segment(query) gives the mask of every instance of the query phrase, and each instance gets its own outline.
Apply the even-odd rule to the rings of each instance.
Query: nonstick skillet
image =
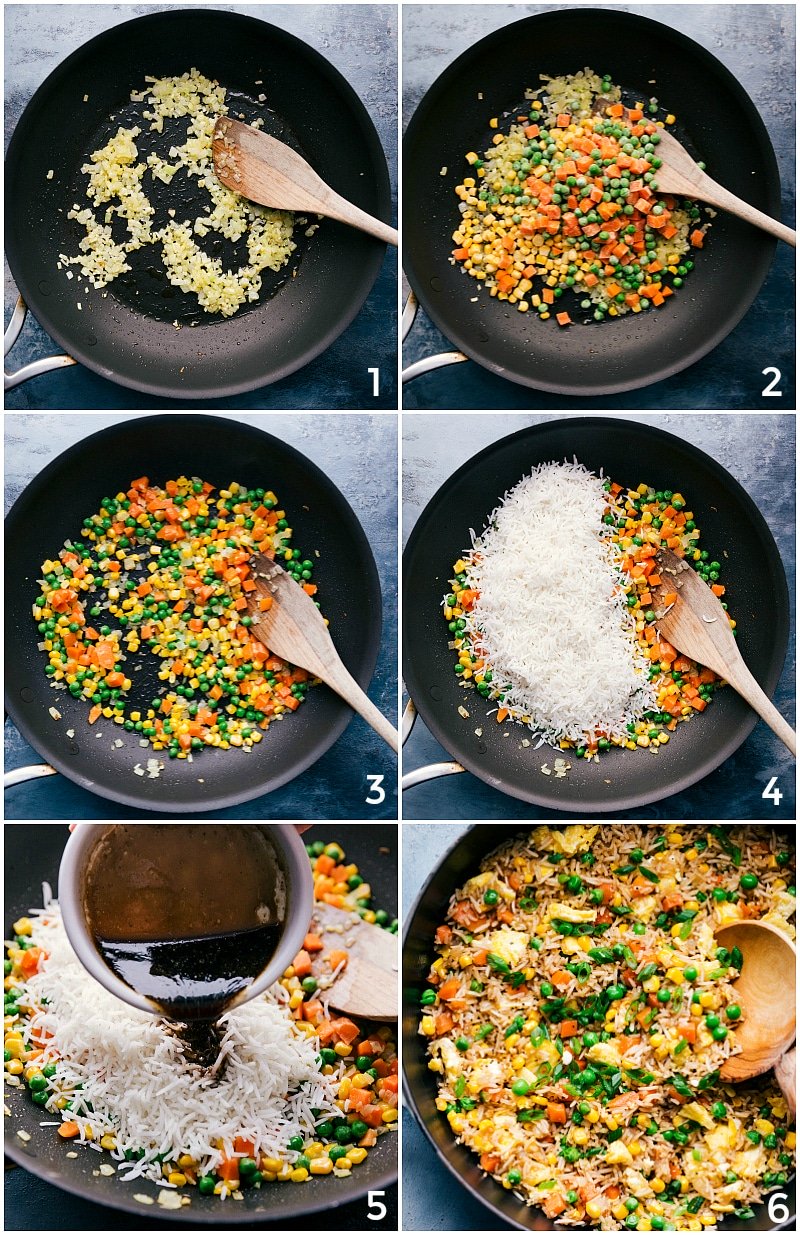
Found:
[[[679,118],[676,132],[726,187],[777,219],[780,212],[780,184],[775,158],[764,124],[741,85],[713,55],[681,33],[648,18],[605,8],[555,10],[514,22],[485,37],[451,63],[428,90],[408,125],[403,152],[404,266],[414,292],[431,319],[458,349],[499,376],[530,387],[573,396],[607,395],[657,382],[688,367],[715,347],[739,322],[756,296],[771,263],[776,241],[720,211],[686,286],[658,311],[594,323],[576,322],[565,330],[489,298],[450,258],[458,212],[454,188],[467,172],[466,152],[491,146],[490,118],[517,114],[527,88],[538,88],[540,75],[570,74],[587,66],[647,99],[654,95]]]
[[[244,1201],[220,1205],[218,1198],[200,1196],[195,1189],[187,1189],[192,1204],[180,1211],[166,1211],[157,1205],[145,1207],[132,1196],[140,1190],[154,1196],[157,1190],[149,1183],[140,1188],[111,1177],[93,1175],[101,1156],[88,1150],[71,1159],[65,1156],[69,1146],[57,1136],[55,1127],[40,1128],[40,1120],[52,1118],[32,1103],[26,1092],[8,1088],[5,1099],[13,1114],[6,1121],[6,1151],[18,1164],[52,1184],[94,1202],[150,1219],[173,1220],[199,1226],[228,1226],[267,1221],[303,1227],[302,1216],[315,1212],[332,1209],[365,1196],[368,1191],[386,1189],[395,1182],[397,1170],[397,1135],[386,1134],[349,1179],[322,1179],[300,1186],[265,1186],[259,1191],[246,1191]],[[61,854],[69,832],[65,824],[13,824],[5,829],[5,906],[6,928],[27,910],[41,904],[43,880],[56,889]],[[389,824],[333,824],[317,826],[303,835],[306,841],[340,842],[349,861],[355,862],[371,886],[375,906],[395,915],[397,908],[397,828]],[[31,1135],[27,1143],[14,1134],[21,1128]]]
[[[464,464],[431,499],[411,533],[403,558],[403,673],[410,696],[434,736],[461,765],[497,789],[530,803],[577,814],[629,810],[679,792],[715,769],[737,749],[754,727],[757,717],[730,688],[721,690],[705,713],[680,726],[658,753],[613,749],[596,764],[567,756],[572,766],[567,776],[558,778],[540,773],[541,764],[551,762],[552,748],[520,745],[531,734],[524,726],[497,723],[476,691],[464,691],[453,671],[454,659],[440,605],[460,553],[471,544],[470,530],[480,531],[503,494],[540,463],[573,458],[629,488],[642,483],[683,493],[702,533],[701,545],[724,564],[722,577],[731,614],[737,619],[741,654],[764,690],[771,695],[779,678],[788,643],[789,601],[785,575],[775,541],[757,507],[735,479],[708,455],[671,434],[639,422],[595,417],[550,421],[501,439]],[[457,711],[460,705],[470,713],[466,719]]]
[[[181,75],[193,67],[233,91],[233,110],[253,120],[252,99],[272,134],[301,150],[321,176],[346,198],[385,221],[390,215],[387,163],[369,115],[347,81],[323,57],[289,33],[248,16],[208,8],[159,11],[116,26],[85,44],[60,64],[33,95],[11,139],[6,166],[6,250],[11,270],[24,300],[46,330],[74,358],[108,379],[150,394],[197,399],[226,396],[277,381],[321,354],[355,317],[378,275],[385,248],[377,241],[327,219],[310,239],[297,227],[298,252],[283,275],[264,274],[264,282],[274,294],[226,319],[197,312],[196,298],[177,291],[158,277],[157,263],[146,257],[151,247],[133,255],[134,272],[99,292],[76,273],[71,281],[56,267],[60,253],[75,255],[84,230],[66,214],[86,188],[80,165],[116,130],[111,114],[124,124],[131,91],[143,88],[145,76]],[[173,182],[176,219],[195,218],[203,202],[187,200],[195,188],[179,174]],[[222,258],[234,261],[223,245]]]
[[[248,756],[237,750],[204,749],[192,762],[165,759],[161,777],[136,776],[132,768],[154,754],[138,745],[138,736],[107,723],[101,740],[94,736],[104,722],[88,727],[86,703],[50,689],[31,611],[42,562],[56,554],[67,538],[78,538],[84,517],[98,510],[103,496],[126,489],[131,479],[144,474],[162,483],[181,474],[198,475],[219,489],[234,480],[250,487],[274,488],[289,517],[295,546],[319,558],[315,573],[320,601],[342,660],[365,688],[375,667],[381,627],[381,597],[376,567],[365,534],[345,498],[317,466],[277,438],[231,418],[174,414],[132,419],[92,435],[60,455],[35,478],[11,508],[6,523],[6,707],[22,734],[51,765],[90,791],[144,810],[181,813],[218,809],[246,801],[279,787],[312,765],[342,733],[353,713],[327,687],[312,688],[304,705],[287,720],[272,726]],[[156,659],[144,648],[143,678],[157,694]],[[53,721],[48,709],[56,704],[63,718]]]
[[[435,1109],[436,1083],[427,1066],[426,1039],[419,1034],[420,994],[427,985],[427,973],[435,956],[434,933],[443,920],[452,892],[477,870],[482,859],[504,842],[525,831],[520,825],[498,824],[478,825],[466,830],[433,867],[406,919],[403,949],[403,1063],[405,1099],[426,1134],[433,1152],[475,1199],[514,1228],[544,1231],[561,1230],[536,1207],[530,1208],[519,1202],[513,1193],[480,1171],[476,1156],[464,1146],[457,1144],[443,1115]],[[763,1232],[795,1228],[796,1184],[794,1175],[787,1184],[776,1191],[775,1219],[765,1203],[753,1206],[754,1217],[744,1220],[725,1214],[718,1230]],[[793,829],[784,828],[788,846],[794,847]]]

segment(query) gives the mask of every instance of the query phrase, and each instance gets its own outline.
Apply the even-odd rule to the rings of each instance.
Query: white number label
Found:
[[[763,377],[770,377],[770,380],[762,391],[762,397],[782,397],[784,392],[776,388],[781,379],[781,371],[775,367],[768,367],[762,370]]]
[[[368,1194],[368,1219],[375,1221],[379,1221],[386,1217],[387,1212],[387,1208],[381,1199],[377,1199],[385,1196],[385,1191],[370,1191]]]
[[[783,1224],[789,1217],[789,1209],[785,1203],[788,1199],[786,1193],[780,1192],[769,1197],[768,1202],[768,1211],[771,1222]]]
[[[373,382],[373,397],[377,397],[379,394],[379,375],[380,371],[378,367],[368,368],[367,372],[372,376]],[[778,379],[779,381],[780,374],[778,374]],[[775,370],[776,374],[779,371]]]
[[[772,801],[773,805],[777,807],[782,799],[783,795],[777,786],[777,777],[771,777],[762,794],[762,798],[767,800]]]
[[[385,791],[382,786],[384,778],[383,775],[368,775],[367,779],[370,784],[370,790],[368,795],[365,800],[367,804],[377,806],[384,802],[386,795]]]

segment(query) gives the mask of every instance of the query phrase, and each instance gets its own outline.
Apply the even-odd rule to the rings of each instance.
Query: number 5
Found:
[[[375,1221],[379,1221],[386,1217],[387,1211],[386,1205],[379,1199],[385,1196],[385,1191],[370,1191],[368,1194],[368,1219]],[[788,1217],[788,1209],[786,1212]]]

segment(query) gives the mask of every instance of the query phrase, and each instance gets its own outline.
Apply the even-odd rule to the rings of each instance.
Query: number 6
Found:
[[[768,1198],[768,1213],[771,1221],[780,1224],[784,1223],[789,1217],[789,1209],[785,1203],[787,1199],[787,1194],[783,1192],[779,1192],[774,1194]]]

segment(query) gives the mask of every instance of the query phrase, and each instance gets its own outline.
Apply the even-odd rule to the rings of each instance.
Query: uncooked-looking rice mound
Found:
[[[459,1141],[479,1156],[482,1169],[559,1224],[614,1230],[704,1230],[732,1216],[747,1218],[766,1192],[784,1185],[794,1168],[795,1135],[785,1099],[771,1076],[741,1087],[720,1082],[719,1069],[737,1050],[737,1028],[745,1018],[733,985],[743,964],[741,952],[718,948],[714,930],[742,919],[762,919],[794,939],[794,856],[783,837],[767,827],[638,826],[618,824],[537,828],[498,847],[454,894],[436,937],[437,952],[422,999],[420,1032],[429,1039],[430,1068],[438,1077],[437,1105]]]

